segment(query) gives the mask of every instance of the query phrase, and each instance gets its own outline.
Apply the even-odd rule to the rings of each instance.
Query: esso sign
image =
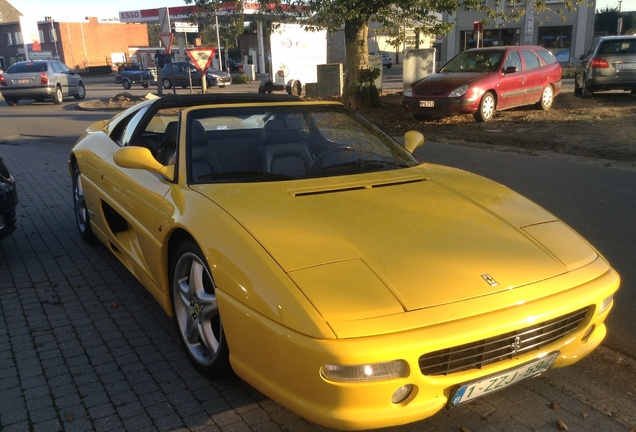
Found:
[[[132,20],[141,18],[141,11],[137,10],[138,11],[124,11],[119,13],[121,21],[126,20]]]

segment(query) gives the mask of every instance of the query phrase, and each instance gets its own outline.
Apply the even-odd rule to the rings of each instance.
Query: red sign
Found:
[[[160,35],[165,51],[166,54],[170,54],[171,52],[172,43],[173,39],[173,34],[171,33],[161,33]]]
[[[192,61],[199,72],[203,75],[204,71],[208,69],[210,66],[214,57],[215,49],[214,47],[210,47],[206,48],[196,48],[190,49],[186,51],[188,56]]]

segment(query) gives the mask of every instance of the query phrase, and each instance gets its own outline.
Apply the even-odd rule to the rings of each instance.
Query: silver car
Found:
[[[64,97],[72,96],[76,99],[84,99],[86,94],[85,86],[80,76],[63,63],[52,60],[39,60],[35,61],[24,61],[13,64],[0,77],[0,91],[8,106],[15,106],[22,99],[33,99],[37,101],[42,101],[50,98],[54,104],[62,104]]]
[[[578,66],[575,73],[575,93],[584,97],[591,97],[595,91],[622,90],[631,91],[632,95],[636,93],[636,36],[605,36],[593,40],[581,58],[581,62]]]

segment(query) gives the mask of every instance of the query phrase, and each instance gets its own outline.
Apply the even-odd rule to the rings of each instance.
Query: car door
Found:
[[[71,70],[68,66],[63,63],[59,62],[53,62],[60,70],[60,74],[64,76],[67,83],[67,89],[65,89],[65,94],[69,95],[74,95],[78,92],[80,79],[78,74]]]
[[[151,262],[148,258],[154,256],[152,251],[156,246],[157,227],[155,227],[155,219],[162,202],[170,190],[172,182],[160,175],[143,169],[133,169],[120,167],[114,161],[114,153],[105,159],[103,166],[102,183],[104,201],[103,214],[118,252],[124,255],[127,263],[134,273],[154,282],[158,263]],[[146,112],[142,110],[128,123],[122,137],[122,146],[145,146],[144,135],[148,133],[157,135],[160,131],[153,131],[158,125],[147,119]]]
[[[501,109],[518,106],[523,104],[525,97],[525,77],[519,52],[516,50],[510,50],[507,54],[500,73],[498,97],[498,108]]]
[[[547,72],[543,66],[540,59],[535,52],[530,49],[521,49],[520,52],[524,65],[525,85],[525,91],[524,104],[532,104],[540,100],[543,89],[547,81]]]

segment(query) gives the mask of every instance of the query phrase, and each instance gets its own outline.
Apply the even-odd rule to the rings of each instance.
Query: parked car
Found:
[[[76,99],[85,99],[86,92],[82,77],[63,63],[53,60],[19,61],[11,66],[0,77],[0,91],[8,106],[15,106],[22,99],[34,99],[39,102],[49,98],[56,104],[62,104],[64,97],[72,96]]]
[[[560,64],[550,52],[543,48],[535,46],[513,46],[471,49],[460,53],[443,66],[438,72],[406,86],[403,96],[403,106],[417,118],[448,115],[473,114],[477,121],[486,122],[490,121],[497,111],[525,105],[535,104],[541,109],[546,110],[551,108],[555,96],[560,92],[562,84],[562,72]]]
[[[373,55],[382,56],[382,65],[388,69],[392,68],[392,59],[389,53],[380,51],[376,51],[375,53],[372,53]]]
[[[169,89],[175,86],[180,86],[184,88],[189,87],[191,81],[193,86],[201,86],[201,75],[195,66],[188,62],[173,62],[165,65],[162,71],[162,84],[165,89]],[[223,87],[231,84],[231,77],[228,73],[218,70],[209,68],[206,73],[207,83],[208,87],[216,86]]]
[[[593,93],[599,91],[620,90],[631,91],[632,94],[636,93],[636,36],[605,36],[593,40],[584,53],[580,58],[580,63],[575,70],[575,93],[584,97],[591,97]]]
[[[89,127],[71,151],[69,162],[75,218],[80,236],[89,241],[98,239],[135,275],[173,318],[182,344],[193,365],[205,375],[223,377],[230,369],[258,390],[298,414],[321,425],[342,429],[373,429],[415,421],[557,367],[568,366],[589,354],[603,339],[619,276],[596,250],[557,217],[504,186],[465,171],[419,161],[412,152],[425,141],[420,132],[406,132],[403,146],[344,105],[331,101],[304,101],[290,94],[255,94],[171,95],[146,101]]]
[[[14,231],[18,225],[18,220],[16,212],[16,208],[18,203],[18,198],[15,180],[8,169],[2,158],[0,156],[0,240],[6,237]]]
[[[124,89],[130,89],[133,84],[141,84],[143,88],[148,88],[150,84],[156,84],[156,70],[155,73],[149,69],[138,63],[124,63],[118,69],[118,73],[115,78],[115,83],[121,83]]]

